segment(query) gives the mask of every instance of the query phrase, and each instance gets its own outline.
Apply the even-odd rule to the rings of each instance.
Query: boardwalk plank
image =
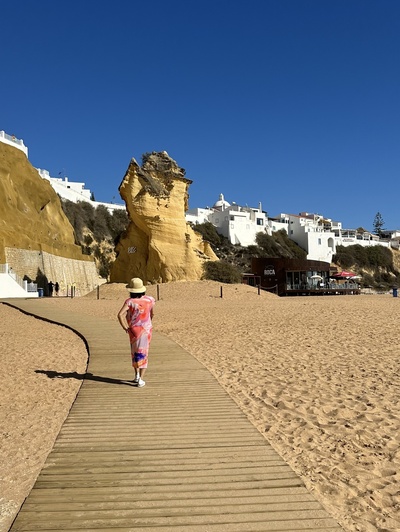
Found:
[[[73,328],[85,341],[91,354],[86,375],[48,373],[49,378],[75,378],[82,381],[80,392],[36,482],[13,524],[11,531],[29,531],[108,532],[115,529],[121,532],[232,532],[303,531],[324,532],[341,529],[305,487],[301,480],[257,431],[236,404],[202,365],[171,340],[155,333],[151,348],[151,360],[146,387],[139,389],[133,385],[127,338],[116,322],[64,311],[60,300],[59,308],[42,301],[12,301],[22,311]]]

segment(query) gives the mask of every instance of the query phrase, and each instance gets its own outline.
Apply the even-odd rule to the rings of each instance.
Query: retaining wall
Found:
[[[28,250],[5,247],[6,261],[20,277],[29,279],[37,283],[39,288],[43,288],[46,296],[47,294],[47,283],[50,281],[59,283],[60,287],[60,295],[67,295],[67,290],[70,291],[70,287],[74,286],[76,296],[83,295],[93,290],[102,282],[99,278],[95,262],[90,260],[80,260],[67,258],[54,255],[42,250]]]

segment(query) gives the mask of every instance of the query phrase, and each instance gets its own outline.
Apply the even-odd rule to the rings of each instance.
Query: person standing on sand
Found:
[[[54,286],[56,296],[59,296],[59,289],[60,287],[58,282],[56,282]]]
[[[130,297],[125,302],[118,314],[118,320],[124,330],[129,333],[131,347],[132,365],[135,370],[135,378],[133,382],[137,383],[138,387],[142,387],[146,384],[143,378],[148,365],[148,355],[152,332],[152,328],[153,308],[156,300],[153,297],[145,295],[146,289],[141,278],[132,278],[130,282],[126,287],[130,293]]]
[[[49,281],[48,286],[49,297],[52,297],[53,296],[53,292],[54,284],[52,281]]]

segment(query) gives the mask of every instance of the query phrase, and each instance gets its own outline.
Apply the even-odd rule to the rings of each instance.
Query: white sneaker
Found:
[[[133,381],[134,383],[138,383],[140,379],[140,375],[138,374],[137,373]]]
[[[142,387],[145,386],[145,381],[140,378],[139,377],[138,383],[138,387]]]

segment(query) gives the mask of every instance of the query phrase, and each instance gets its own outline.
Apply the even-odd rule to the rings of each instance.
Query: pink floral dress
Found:
[[[139,298],[128,298],[125,303],[129,309],[127,313],[127,319],[129,326],[128,330],[131,346],[132,365],[136,368],[147,368],[148,362],[148,355],[152,332],[151,310],[154,306],[155,300],[153,297],[145,295]]]

